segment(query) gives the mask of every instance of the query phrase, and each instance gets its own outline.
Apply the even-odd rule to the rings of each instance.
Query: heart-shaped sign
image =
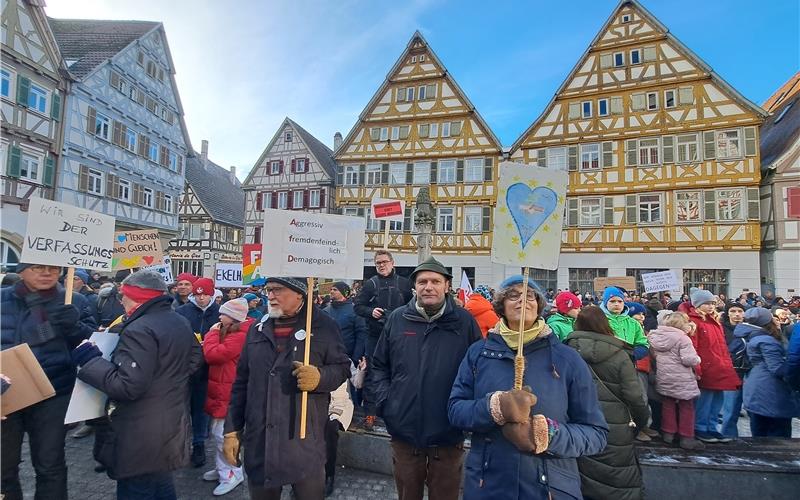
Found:
[[[147,265],[152,265],[153,261],[154,263],[155,257],[153,256],[143,256],[142,259]]]
[[[508,188],[506,196],[506,204],[520,236],[520,247],[524,249],[528,242],[556,208],[558,203],[557,194],[552,189],[540,186],[533,189],[523,183],[515,183]]]
[[[117,236],[117,240],[121,243],[123,243],[125,242],[127,238],[125,234],[121,234]]]

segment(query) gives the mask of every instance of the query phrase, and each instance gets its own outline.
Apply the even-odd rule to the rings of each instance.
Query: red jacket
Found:
[[[495,327],[499,319],[490,302],[479,293],[474,293],[470,295],[469,301],[465,305],[465,309],[474,317],[480,328],[483,337],[487,338],[487,333],[490,329]]]
[[[211,417],[220,419],[225,418],[230,400],[232,385],[236,376],[237,364],[246,339],[247,331],[255,319],[250,318],[240,324],[238,330],[230,331],[220,344],[219,337],[220,322],[214,325],[205,336],[203,342],[203,353],[208,366],[208,390],[204,409]]]
[[[691,339],[697,353],[701,359],[700,365],[695,366],[695,372],[698,377],[698,385],[700,389],[713,390],[735,390],[741,386],[741,382],[733,367],[725,339],[723,327],[718,321],[710,316],[704,316],[689,303],[685,302],[679,306],[678,311],[686,313],[692,322],[697,326],[695,334]]]

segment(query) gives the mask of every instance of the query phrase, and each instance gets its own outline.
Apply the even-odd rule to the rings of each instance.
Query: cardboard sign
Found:
[[[666,291],[680,291],[683,289],[682,282],[677,271],[671,270],[651,273],[646,273],[641,275],[644,287],[644,291],[647,293]]]
[[[500,166],[497,201],[494,216],[491,261],[510,266],[553,270],[557,269],[560,252],[564,209],[568,179],[567,172],[504,161]]]
[[[261,271],[261,265],[262,261],[261,257],[262,251],[262,244],[243,244],[243,251],[242,278],[242,285],[247,286],[251,284],[255,281],[263,277],[263,273]]]
[[[159,273],[165,281],[168,286],[174,282],[171,265],[171,258],[168,256],[163,256],[162,259],[163,263],[158,265],[148,266],[142,267],[145,269],[153,270]]]
[[[152,266],[158,264],[163,263],[163,252],[160,238],[158,230],[125,231],[115,232],[114,237],[114,253],[112,263],[113,270],[134,268]]]
[[[363,252],[365,237],[365,218],[272,209],[264,209],[264,234],[268,235],[272,244],[263,248],[261,271],[268,276],[286,276],[325,277],[343,279],[361,279],[363,275]]]
[[[115,219],[103,214],[66,204],[40,198],[31,198],[25,238],[20,261],[45,265],[74,267],[107,271],[112,271],[113,244]]]
[[[0,396],[1,412],[4,416],[37,403],[55,395],[55,390],[31,350],[28,344],[21,344],[0,352],[0,364],[3,374],[10,379],[11,384],[6,393]]]
[[[106,394],[80,380],[76,380],[65,417],[64,423],[68,424],[97,418],[106,415]],[[109,361],[119,341],[119,334],[104,332],[94,332],[90,337],[90,341],[96,344],[102,353],[102,357]]]
[[[214,280],[216,288],[237,288],[242,287],[242,273],[243,265],[239,263],[217,263],[215,271],[215,278]]]
[[[405,212],[405,202],[402,200],[389,199],[383,198],[373,198],[371,201],[371,213],[373,219],[397,221],[403,221]]]
[[[623,287],[626,291],[631,292],[635,291],[636,287],[636,282],[634,277],[630,276],[622,276],[620,277],[602,277],[594,278],[593,283],[595,292],[602,292],[606,287],[610,286]]]

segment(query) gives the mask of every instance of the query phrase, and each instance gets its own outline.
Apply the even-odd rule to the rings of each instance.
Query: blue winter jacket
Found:
[[[489,397],[493,392],[512,389],[514,381],[514,353],[499,336],[490,332],[486,340],[472,345],[461,364],[449,400],[449,419],[454,426],[472,432],[471,449],[465,463],[464,499],[513,499],[582,498],[576,457],[600,453],[606,447],[608,427],[598,401],[597,391],[586,363],[575,350],[563,344],[552,334],[534,341],[524,347],[525,365],[524,385],[530,386],[538,401],[533,411],[558,422],[558,430],[552,437],[547,452],[537,455],[521,452],[503,437],[500,427],[493,421],[489,409]]]
[[[800,321],[794,325],[790,342],[788,347],[787,360],[784,364],[782,376],[795,391],[800,391]]]
[[[69,394],[72,390],[76,375],[76,368],[73,364],[70,353],[81,341],[88,338],[96,329],[96,323],[86,298],[78,293],[72,293],[72,304],[78,308],[80,314],[78,323],[72,331],[56,331],[56,337],[37,345],[31,334],[37,330],[36,323],[23,299],[18,296],[14,286],[2,287],[0,298],[0,334],[3,350],[25,343],[29,344],[34,355],[39,362],[58,395]],[[65,290],[58,283],[56,296],[44,306],[46,310],[64,305]]]
[[[341,333],[346,352],[352,361],[357,365],[360,358],[364,355],[367,332],[366,322],[364,318],[355,314],[354,307],[352,301],[348,300],[341,302],[332,302],[323,310],[328,314],[337,322]]]
[[[190,302],[176,308],[175,312],[186,318],[189,322],[192,328],[193,332],[203,338],[213,325],[219,322],[219,305],[212,301],[208,308],[204,311],[195,304],[190,297]]]
[[[743,395],[743,405],[746,410],[762,416],[777,418],[800,417],[800,392],[792,391],[789,385],[782,377],[786,360],[786,351],[781,342],[774,338],[765,330],[757,326],[746,323],[741,323],[734,329],[734,336],[746,339],[747,345],[747,354],[752,366],[744,380]]]

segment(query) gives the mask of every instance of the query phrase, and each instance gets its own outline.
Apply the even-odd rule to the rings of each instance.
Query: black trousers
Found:
[[[324,496],[325,480],[323,468],[309,474],[306,478],[291,485],[295,500],[323,500]],[[280,500],[283,487],[267,488],[250,484],[249,488],[251,500]]]
[[[326,424],[324,438],[325,436],[326,452],[325,478],[335,477],[338,443],[340,430],[344,430],[339,420],[329,420]]]
[[[31,460],[36,476],[35,500],[67,500],[67,468],[65,460],[65,442],[66,430],[64,420],[70,397],[69,394],[55,396],[11,414],[0,424],[2,483],[1,490],[7,500],[23,500],[19,477],[19,465],[21,461],[22,444],[24,435],[28,433]]]
[[[379,336],[368,334],[366,338],[366,348],[365,355],[367,359],[367,367],[362,395],[364,408],[367,415],[376,415],[375,401],[376,397],[372,386],[370,373],[372,360],[379,338]]]

